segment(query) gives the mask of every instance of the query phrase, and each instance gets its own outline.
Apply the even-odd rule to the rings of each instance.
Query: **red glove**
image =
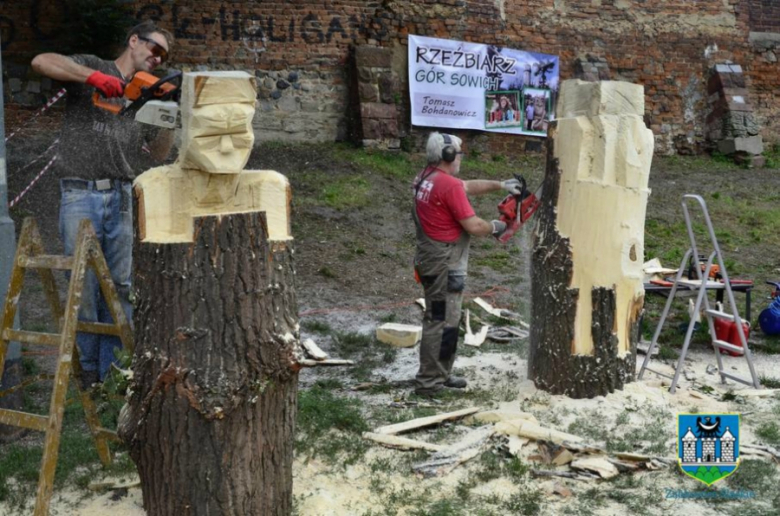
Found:
[[[102,95],[107,98],[117,97],[121,97],[123,94],[125,83],[121,80],[115,77],[103,73],[99,71],[94,71],[87,79],[85,83],[94,87],[101,92]]]

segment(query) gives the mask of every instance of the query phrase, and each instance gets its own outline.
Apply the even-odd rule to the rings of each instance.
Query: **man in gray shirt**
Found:
[[[94,106],[92,96],[95,91],[112,103],[120,103],[125,84],[139,71],[151,72],[166,59],[173,37],[147,20],[129,31],[124,50],[116,60],[108,61],[89,54],[68,56],[51,53],[40,54],[32,60],[33,69],[40,74],[65,83],[67,102],[56,167],[60,180],[61,196],[59,228],[66,254],[73,255],[80,220],[89,219],[93,225],[127,317],[132,321],[132,306],[130,302],[133,233],[132,182],[136,175],[162,162],[169,153],[173,140],[173,132],[145,126],[130,118],[118,116]],[[86,388],[104,379],[114,359],[114,349],[122,345],[116,336],[80,333],[77,337],[83,374],[81,384]],[[79,314],[79,320],[93,322],[110,322],[111,318],[93,273],[87,276]]]

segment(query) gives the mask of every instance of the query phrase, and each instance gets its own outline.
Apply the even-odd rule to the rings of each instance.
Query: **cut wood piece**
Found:
[[[420,449],[429,451],[438,452],[445,449],[446,446],[419,441],[392,435],[372,433],[373,432],[365,432],[361,435],[366,439],[373,441],[388,447],[405,450]]]
[[[424,298],[419,298],[415,300],[415,302],[416,304],[421,307],[422,310],[424,311],[426,307],[425,300]]]
[[[579,458],[571,462],[570,467],[574,469],[584,470],[593,472],[597,474],[602,478],[606,479],[614,477],[619,474],[617,467],[604,457],[588,457],[584,458]]]
[[[420,418],[396,424],[384,426],[376,429],[374,433],[393,435],[416,429],[434,425],[447,421],[456,420],[480,411],[480,407],[475,407],[441,414],[427,417]]]
[[[304,359],[298,362],[302,367],[334,366],[351,366],[355,365],[355,362],[351,360],[335,359],[314,360],[312,359]]]
[[[559,118],[550,124],[547,141],[549,150],[542,197],[535,216],[534,249],[532,254],[531,321],[528,361],[528,377],[538,389],[575,398],[590,398],[611,393],[634,380],[636,368],[635,349],[639,334],[639,321],[644,302],[643,262],[645,215],[649,193],[648,182],[654,146],[653,132],[644,125],[643,86],[625,83],[565,81],[558,100]]]
[[[637,462],[645,462],[651,460],[652,457],[642,454],[631,453],[625,452],[615,452],[614,456],[620,459]]]
[[[528,330],[529,325],[521,320],[520,319],[518,314],[505,309],[499,309],[494,307],[489,303],[478,296],[474,301],[474,302],[490,314],[501,318],[513,320]]]
[[[320,349],[312,339],[305,339],[302,343],[305,353],[311,358],[319,361],[327,359],[329,355]]]
[[[640,464],[635,462],[623,461],[611,458],[606,459],[617,468],[619,472],[631,472],[640,469]]]
[[[733,391],[735,395],[747,397],[772,397],[780,391],[780,390],[776,389],[742,389]]]
[[[500,422],[496,424],[496,428],[497,432],[507,435],[515,435],[528,438],[534,440],[543,440],[550,441],[556,444],[561,444],[568,441],[575,443],[580,442],[584,439],[578,436],[543,427],[532,421],[525,419],[518,419],[514,420]]]
[[[460,441],[434,454],[430,460],[413,466],[413,471],[426,477],[438,476],[446,474],[450,472],[459,465],[482,453],[487,444],[490,437],[495,434],[495,429],[490,426],[485,426],[477,429],[471,432]]]
[[[405,348],[415,346],[420,340],[422,336],[422,326],[394,323],[385,323],[378,327],[376,331],[376,336],[377,340],[395,347]]]
[[[95,482],[88,484],[88,490],[99,492],[110,490],[117,490],[134,488],[142,486],[139,479],[131,481],[117,481]]]
[[[549,470],[531,469],[530,471],[533,477],[558,477],[567,478],[584,481],[590,481],[599,478],[597,475],[587,472],[576,473],[571,471],[559,471]]]
[[[467,418],[466,422],[491,423],[497,423],[503,421],[509,421],[521,419],[536,422],[538,422],[536,418],[533,414],[517,410],[509,409],[495,409],[486,411],[479,412]]]

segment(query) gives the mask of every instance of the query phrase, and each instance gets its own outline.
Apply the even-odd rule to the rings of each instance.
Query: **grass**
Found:
[[[370,183],[364,177],[357,175],[337,177],[323,187],[321,193],[325,205],[338,210],[343,210],[359,208],[367,205],[371,202],[370,191]]]
[[[86,488],[89,483],[108,474],[127,475],[135,472],[135,466],[129,459],[126,453],[119,453],[110,467],[104,469],[100,462],[93,438],[87,429],[82,403],[75,398],[75,390],[70,390],[68,399],[73,401],[67,404],[64,412],[60,444],[54,483],[55,491],[70,483],[75,483],[78,487]],[[27,502],[34,500],[43,456],[43,444],[23,442],[3,445],[3,453],[0,457],[0,502],[6,502],[10,508],[21,512]],[[116,428],[116,418],[121,402],[112,401],[101,404],[103,408],[100,414],[101,424],[107,428]],[[48,398],[44,408],[30,402],[31,396],[26,396],[26,409],[41,413],[48,411]],[[112,452],[121,451],[121,446],[111,442]]]
[[[760,438],[765,443],[771,445],[780,445],[780,426],[774,422],[761,424],[755,431],[756,436]]]
[[[331,155],[333,159],[349,162],[366,171],[371,171],[392,179],[412,180],[417,173],[422,163],[415,165],[408,153],[376,150],[357,148],[347,144],[337,144],[332,147]]]
[[[360,460],[369,446],[360,435],[369,428],[362,414],[362,402],[356,399],[338,396],[329,390],[316,384],[311,389],[299,391],[298,400],[298,413],[295,449],[297,454],[303,454],[309,457],[321,457],[330,464],[344,467]]]

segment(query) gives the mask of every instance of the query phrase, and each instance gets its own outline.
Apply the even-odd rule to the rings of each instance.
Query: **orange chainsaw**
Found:
[[[178,71],[172,73],[162,78],[157,77],[147,72],[139,71],[125,87],[121,103],[114,103],[102,99],[98,92],[93,93],[93,104],[97,107],[120,116],[132,117],[140,122],[166,128],[175,128],[179,123],[179,112],[178,105],[182,73]]]
[[[502,243],[506,243],[534,213],[539,206],[542,189],[542,186],[534,193],[530,193],[527,188],[526,182],[523,176],[515,173],[515,178],[520,182],[521,190],[519,194],[509,194],[498,206],[498,210],[500,214],[499,220],[505,223],[507,227],[504,233],[497,239]]]

